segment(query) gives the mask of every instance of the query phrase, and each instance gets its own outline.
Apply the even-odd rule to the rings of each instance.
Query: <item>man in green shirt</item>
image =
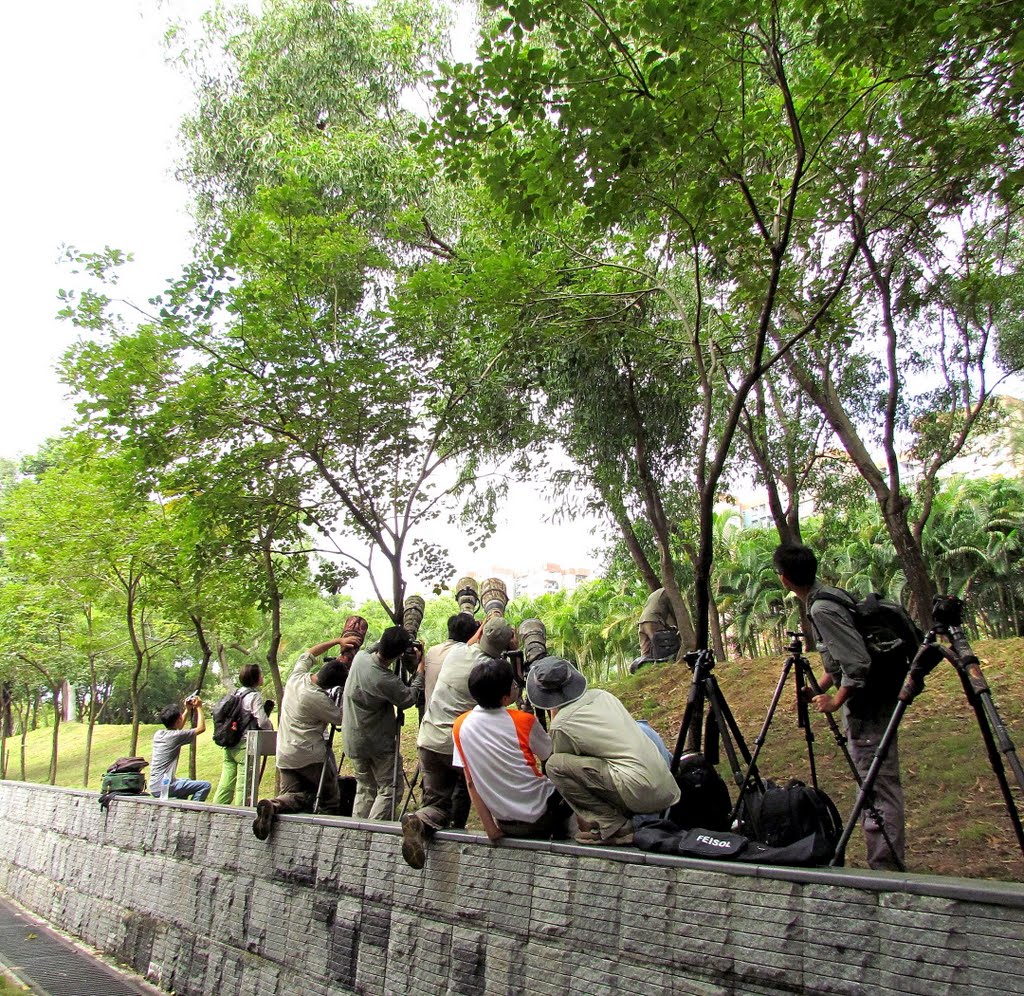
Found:
[[[324,733],[328,725],[341,725],[342,709],[328,693],[332,688],[344,684],[348,670],[346,665],[337,658],[326,662],[317,672],[311,673],[317,658],[336,645],[343,650],[359,646],[362,638],[351,633],[313,646],[299,657],[287,682],[282,701],[276,753],[277,768],[280,777],[281,793],[273,799],[261,799],[257,804],[253,832],[258,839],[267,840],[278,813],[310,812],[323,777],[321,809],[324,813],[338,814],[340,806],[340,795],[333,758],[329,758]]]
[[[360,651],[355,658],[345,686],[343,700],[342,735],[345,753],[352,764],[357,783],[357,789],[353,811],[354,817],[375,820],[393,819],[404,778],[401,765],[396,763],[396,745],[400,725],[396,711],[401,712],[417,703],[423,688],[425,663],[420,655],[415,677],[408,686],[394,668],[394,663],[415,645],[412,638],[402,626],[394,626],[384,631],[375,651]]]
[[[527,693],[534,707],[549,710],[552,751],[544,766],[545,773],[576,814],[580,829],[576,837],[577,843],[610,846],[627,845],[633,842],[632,815],[663,811],[679,800],[680,790],[657,748],[615,696],[605,690],[588,689],[585,677],[565,659],[548,656],[532,665],[527,678]]]

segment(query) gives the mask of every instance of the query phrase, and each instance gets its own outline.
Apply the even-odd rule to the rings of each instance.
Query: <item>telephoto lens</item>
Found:
[[[529,665],[542,658],[547,656],[546,629],[542,621],[537,618],[524,619],[519,628],[519,643],[524,655],[526,664]]]
[[[478,582],[471,576],[465,576],[456,581],[455,595],[459,611],[473,616],[480,603]]]
[[[425,603],[421,596],[413,595],[405,599],[402,623],[403,628],[415,639],[423,618]]]
[[[505,584],[500,578],[489,578],[484,581],[480,589],[480,599],[486,619],[504,616],[505,609],[509,600]]]

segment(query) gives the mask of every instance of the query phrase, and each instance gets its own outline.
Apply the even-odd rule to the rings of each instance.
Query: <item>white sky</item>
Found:
[[[6,152],[0,159],[0,189],[7,190],[2,251],[3,297],[0,330],[4,361],[0,367],[0,457],[16,457],[33,451],[72,419],[73,413],[53,368],[74,337],[74,329],[56,319],[58,288],[71,282],[66,267],[58,262],[62,243],[92,252],[111,245],[136,257],[120,282],[119,293],[142,304],[188,259],[190,222],[185,188],[174,180],[177,123],[190,105],[188,82],[163,60],[162,33],[170,17],[193,17],[211,4],[204,0],[51,0],[9,5],[0,62],[0,84],[5,95]],[[536,491],[522,488],[502,515],[496,539],[478,554],[454,550],[457,569],[481,574],[496,565],[530,568],[551,561],[567,566],[592,567],[590,526],[555,526],[542,523],[549,504]]]
[[[58,287],[68,282],[68,270],[57,262],[62,243],[92,251],[108,245],[134,253],[137,260],[121,283],[126,296],[143,301],[186,259],[189,227],[185,191],[172,177],[177,121],[187,105],[188,87],[164,61],[160,41],[164,19],[154,4],[133,0],[53,0],[37,4],[11,4],[6,15],[0,85],[5,95],[5,153],[0,160],[0,188],[7,191],[1,271],[4,285],[1,325],[4,361],[0,370],[0,456],[12,457],[32,451],[73,416],[52,368],[75,335],[71,327],[56,320]],[[169,6],[196,9],[199,5],[190,1]]]

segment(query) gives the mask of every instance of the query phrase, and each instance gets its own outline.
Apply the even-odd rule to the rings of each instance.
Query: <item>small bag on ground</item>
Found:
[[[678,828],[685,829],[702,828],[706,830],[721,831],[729,830],[732,805],[727,785],[721,775],[699,751],[682,755],[675,776],[680,789],[680,799],[669,811],[668,817]]]

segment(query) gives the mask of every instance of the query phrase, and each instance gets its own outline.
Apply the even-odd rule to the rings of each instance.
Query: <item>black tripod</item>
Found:
[[[712,766],[719,762],[718,749],[720,743],[724,747],[736,784],[740,785],[747,779],[752,779],[762,792],[764,787],[756,770],[751,764],[752,758],[734,717],[712,672],[715,664],[715,657],[711,650],[705,649],[685,654],[684,659],[693,674],[672,760],[671,771],[676,775],[683,752],[687,750],[701,751],[703,725],[703,739],[707,746],[705,757]],[[749,767],[745,775],[740,762],[740,756]],[[705,705],[709,707],[705,718]]]
[[[858,818],[865,807],[903,715],[915,697],[923,691],[925,677],[943,660],[948,660],[957,671],[967,699],[974,711],[993,772],[997,778],[1020,849],[1024,855],[1024,827],[1006,773],[1001,753],[1012,770],[1020,791],[1024,794],[1024,772],[1009,734],[993,703],[989,687],[974,653],[962,629],[963,602],[954,596],[936,596],[932,608],[934,624],[915,655],[892,716],[873,756],[872,762],[837,847],[831,866],[841,865],[845,856],[845,850]],[[948,643],[948,647],[938,643],[940,636]]]
[[[740,787],[740,791],[729,821],[733,826],[741,813],[744,798],[748,791],[755,786],[753,779],[757,777],[756,764],[786,683],[792,673],[795,681],[798,727],[804,731],[811,782],[815,789],[819,789],[814,748],[815,735],[809,717],[807,689],[815,695],[822,694],[809,661],[803,654],[803,633],[787,630],[791,640],[781,674],[761,729],[754,742],[754,750]],[[862,779],[848,748],[846,736],[832,715],[825,712],[824,717],[858,785],[862,787]],[[874,804],[873,795],[866,797],[865,806],[877,824],[899,870],[905,870],[885,827],[883,816]]]

